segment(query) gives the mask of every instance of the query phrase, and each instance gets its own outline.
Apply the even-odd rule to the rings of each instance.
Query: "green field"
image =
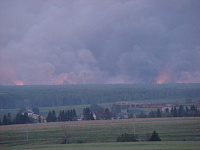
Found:
[[[28,134],[28,142],[26,142],[26,125],[14,125],[0,126],[0,144],[1,148],[6,147],[22,145],[38,145],[55,144],[59,144],[64,135],[64,129],[71,135],[70,139],[71,143],[76,143],[80,142],[87,143],[96,143],[115,142],[118,135],[125,133],[133,133],[133,119],[125,119],[121,120],[110,120],[88,121],[63,122],[30,124],[27,125],[29,133]],[[147,133],[152,133],[154,129],[158,132],[162,141],[184,141],[182,140],[191,141],[200,141],[200,118],[147,118],[145,119],[139,118],[135,120],[136,132],[138,136],[140,141],[142,141]]]
[[[67,144],[59,145],[61,144],[51,145],[37,145],[31,146],[33,145],[25,146],[17,146],[6,148],[2,148],[2,150],[28,150],[26,149],[33,150],[37,149],[46,150],[58,150],[56,149],[62,150],[66,150],[64,149],[71,150],[134,150],[132,149],[137,150],[199,150],[200,144],[200,142],[198,141],[178,141],[174,142],[150,142],[124,143],[114,143],[116,142],[108,143],[102,143],[82,144],[73,144],[65,145]]]

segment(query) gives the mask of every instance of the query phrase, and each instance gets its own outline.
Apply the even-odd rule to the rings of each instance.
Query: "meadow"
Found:
[[[108,120],[86,121],[62,122],[47,123],[29,124],[27,126],[25,124],[19,125],[14,125],[0,126],[0,148],[6,148],[10,147],[11,149],[16,146],[22,146],[50,145],[54,144],[58,145],[61,143],[65,130],[70,136],[70,142],[74,144],[69,145],[72,145],[80,143],[87,143],[85,147],[89,146],[88,143],[110,143],[116,142],[116,138],[123,133],[133,133],[133,119],[124,119],[120,120]],[[155,129],[159,134],[160,138],[165,142],[184,141],[190,141],[188,144],[192,141],[200,141],[200,118],[195,118],[189,117],[191,118],[144,118],[146,119],[139,118],[135,119],[135,130],[138,137],[139,141],[143,141],[147,133],[152,133]],[[26,140],[26,126],[28,131],[28,143]],[[200,142],[194,142],[198,145]],[[150,142],[142,142],[145,143],[152,143]]]
[[[5,148],[2,148],[2,150],[28,150],[26,149],[33,150],[37,149],[42,150],[58,150],[56,149],[62,150],[66,150],[64,149],[71,150],[103,150],[101,149],[106,150],[140,150],[199,150],[200,144],[200,142],[198,141],[179,141],[171,142],[173,141],[169,142],[147,142],[127,143],[118,143],[114,142],[108,143],[99,143],[79,144],[71,144],[67,145],[65,144],[59,145],[61,144],[49,145],[37,145],[21,146],[17,146]]]

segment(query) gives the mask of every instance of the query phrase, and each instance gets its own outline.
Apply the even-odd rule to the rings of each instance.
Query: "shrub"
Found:
[[[150,141],[161,141],[160,137],[159,137],[158,133],[155,132],[157,131],[154,131],[151,136],[150,139]]]
[[[85,143],[85,141],[79,139],[78,138],[77,143],[82,144],[80,143]]]
[[[125,133],[117,137],[117,142],[136,142],[137,140],[134,134],[129,134]]]

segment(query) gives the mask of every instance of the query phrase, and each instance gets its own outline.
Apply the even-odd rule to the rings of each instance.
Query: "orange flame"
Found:
[[[158,76],[158,78],[156,80],[156,84],[161,84],[166,83],[167,80],[169,80],[169,77],[166,75],[162,75]]]
[[[25,84],[23,82],[19,80],[15,80],[13,83],[14,85],[23,86]]]
[[[159,75],[156,79],[156,84],[163,84],[169,81],[170,78],[167,72],[165,71],[159,71]]]

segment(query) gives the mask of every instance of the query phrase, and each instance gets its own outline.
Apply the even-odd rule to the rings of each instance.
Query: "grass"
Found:
[[[55,144],[60,144],[61,140],[64,135],[64,128],[71,135],[70,139],[72,143],[78,143],[78,141],[89,143],[94,143],[115,142],[117,137],[123,133],[133,133],[133,119],[124,119],[122,120],[108,120],[72,122],[58,122],[52,123],[30,124],[27,125],[29,133],[29,140],[27,144],[26,139],[26,125],[14,125],[0,126],[0,147],[5,147],[21,145],[32,145]],[[200,141],[200,118],[147,118],[145,119],[139,118],[135,120],[136,129],[136,133],[138,136],[140,141],[144,139],[144,137],[147,133],[151,133],[155,130],[159,134],[162,141],[183,141],[184,139],[187,141]]]
[[[62,145],[58,144],[54,145],[37,145],[21,146],[17,146],[6,148],[2,148],[2,150],[23,150],[27,149],[32,150],[36,149],[41,150],[57,150],[55,149],[64,150],[64,149],[71,150],[103,150],[101,149],[108,150],[151,150],[189,150],[187,149],[194,150],[199,150],[200,144],[200,142],[198,141],[184,141],[186,142],[181,141],[175,142],[150,142],[124,143],[114,143],[116,142],[110,143],[102,143],[82,144],[76,144]]]

